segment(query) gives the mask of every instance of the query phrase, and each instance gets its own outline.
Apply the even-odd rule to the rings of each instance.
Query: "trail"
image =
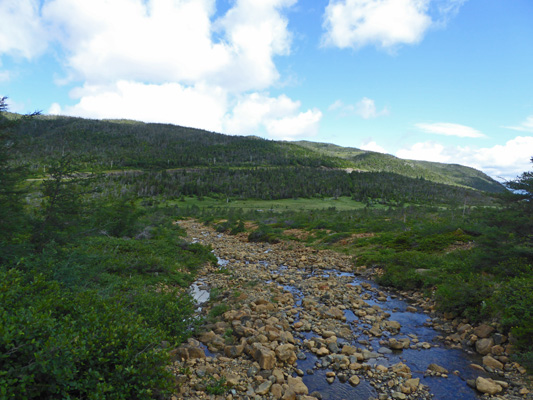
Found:
[[[433,303],[419,295],[387,292],[371,281],[355,275],[350,257],[331,251],[310,249],[299,243],[289,242],[274,244],[247,242],[246,235],[233,236],[221,234],[192,220],[179,222],[187,231],[189,240],[211,246],[219,261],[219,266],[205,268],[194,286],[196,297],[206,299],[209,290],[218,298],[204,305],[200,312],[206,315],[215,313],[218,317],[207,323],[202,333],[177,351],[176,374],[180,389],[175,398],[266,399],[433,399],[445,400],[482,398],[480,390],[508,399],[532,398],[515,374],[483,367],[484,360],[472,350],[462,350],[450,322],[437,320],[432,313]],[[223,395],[207,395],[223,383],[230,389]],[[471,335],[475,328],[467,326],[463,336]]]

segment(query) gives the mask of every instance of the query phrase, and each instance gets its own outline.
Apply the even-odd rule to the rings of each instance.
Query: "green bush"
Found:
[[[516,277],[507,282],[503,283],[495,292],[490,301],[494,314],[499,317],[504,328],[507,332],[511,332],[517,341],[518,349],[529,351],[533,351],[533,311],[532,307],[533,301],[533,282],[530,277],[524,275],[520,277]]]
[[[172,384],[171,374],[165,369],[169,361],[167,352],[160,348],[162,334],[158,329],[149,327],[143,317],[128,310],[123,301],[118,298],[103,299],[90,292],[74,295],[64,290],[55,282],[46,281],[42,275],[36,276],[30,282],[25,282],[23,275],[17,270],[1,270],[0,275],[0,357],[0,397],[18,399],[69,398],[104,399],[152,399],[169,394]]]
[[[257,242],[278,243],[279,239],[275,230],[266,225],[262,225],[256,230],[252,232],[248,235],[248,241],[253,242]]]

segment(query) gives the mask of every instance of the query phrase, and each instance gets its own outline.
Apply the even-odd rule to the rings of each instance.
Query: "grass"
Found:
[[[271,200],[231,200],[229,201],[205,197],[203,200],[199,200],[195,197],[185,197],[184,201],[176,200],[165,202],[170,206],[196,206],[200,208],[214,208],[219,207],[249,210],[275,211],[279,212],[300,210],[318,210],[334,208],[340,211],[357,210],[365,207],[364,203],[355,201],[348,197],[339,197],[338,199],[330,198],[323,199],[319,198],[311,199],[293,199]]]

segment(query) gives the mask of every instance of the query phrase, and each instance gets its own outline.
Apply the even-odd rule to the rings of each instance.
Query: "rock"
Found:
[[[202,343],[206,344],[206,345],[212,342],[216,336],[216,335],[212,330],[201,335],[199,339]]]
[[[391,351],[390,349],[385,347],[382,347],[378,349],[378,353],[383,354],[390,354],[392,353],[392,349]]]
[[[482,324],[480,325],[474,329],[474,334],[479,338],[488,338],[495,330],[496,329],[491,326],[486,324]]]
[[[420,379],[418,378],[414,378],[416,379],[409,379],[403,384],[408,388],[409,388],[411,393],[416,391],[417,390],[420,383]]]
[[[281,399],[283,392],[282,386],[281,385],[276,383],[271,386],[270,391],[271,395],[276,399]]]
[[[504,366],[501,362],[495,359],[489,355],[483,357],[483,365],[494,369],[503,370]]]
[[[280,361],[285,362],[291,365],[294,364],[294,363],[297,359],[296,353],[294,351],[294,345],[290,344],[283,344],[279,346],[278,346],[275,351],[277,357]]]
[[[483,338],[485,339],[480,339],[476,341],[475,347],[477,352],[482,355],[486,355],[490,353],[492,348],[494,344],[494,342],[492,338]]]
[[[296,400],[296,394],[291,388],[287,388],[284,393],[282,399],[283,400]]]
[[[355,347],[348,345],[344,345],[341,351],[342,354],[351,355],[357,353],[357,349]]]
[[[493,395],[502,391],[503,389],[502,387],[491,379],[486,379],[482,377],[478,377],[476,380],[476,389],[482,393],[486,393],[492,395]]]
[[[418,311],[417,310],[416,308],[412,306],[408,306],[406,309],[406,312],[410,312],[414,313]]]
[[[411,372],[410,368],[406,365],[400,362],[399,363],[392,365],[391,368],[392,372],[396,373],[398,376],[406,378],[411,378]]]
[[[292,390],[295,394],[303,394],[307,395],[308,394],[308,390],[307,386],[303,383],[302,378],[298,377],[293,377],[289,376],[287,382],[289,387],[288,390]]]
[[[275,368],[272,372],[272,377],[273,375],[275,379],[278,384],[283,384],[285,380],[284,374],[283,373],[279,368]]]
[[[252,356],[259,364],[262,369],[270,370],[274,368],[276,364],[276,354],[271,350],[267,348],[263,345],[259,343],[254,343],[252,349]]]
[[[448,370],[434,363],[431,363],[427,368],[427,370],[441,374],[448,374]]]
[[[398,392],[393,392],[392,395],[393,398],[396,399],[403,400],[407,399],[407,397],[404,393]]]
[[[222,374],[225,379],[226,379],[226,383],[230,386],[236,386],[239,384],[240,380],[240,376],[232,372],[227,371]]]
[[[256,394],[261,395],[265,395],[269,392],[272,385],[272,381],[268,380],[259,385],[259,386],[255,391]]]
[[[326,356],[326,355],[330,354],[330,351],[325,347],[321,347],[315,351],[315,354],[320,357]]]
[[[360,379],[357,375],[353,375],[348,381],[351,385],[356,386],[360,383]]]
[[[228,357],[232,358],[236,358],[242,355],[244,351],[244,345],[229,345],[224,347],[224,354]]]

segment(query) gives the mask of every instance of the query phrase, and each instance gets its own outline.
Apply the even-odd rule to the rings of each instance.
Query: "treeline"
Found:
[[[294,144],[271,141],[253,137],[231,136],[166,124],[148,124],[137,122],[114,122],[62,117],[39,117],[22,123],[17,127],[16,134],[19,140],[24,141],[24,149],[16,154],[16,159],[21,163],[28,163],[33,171],[40,171],[48,158],[61,154],[68,154],[88,160],[87,166],[103,169],[151,169],[216,166],[261,166],[268,165],[277,166],[342,167],[343,161],[308,150]]]
[[[116,195],[126,190],[132,195],[140,197],[161,196],[169,198],[176,198],[182,196],[206,196],[218,198],[223,197],[231,199],[259,199],[268,200],[294,198],[316,198],[350,196],[354,200],[363,202],[375,199],[388,203],[450,204],[485,205],[490,204],[491,198],[481,192],[465,188],[440,184],[420,179],[415,179],[392,173],[381,172],[354,172],[350,173],[340,170],[286,167],[278,168],[218,168],[165,170],[157,172],[134,172],[109,175],[105,188]]]
[[[66,117],[41,117],[23,121],[16,130],[17,139],[24,141],[24,151],[17,152],[15,160],[20,163],[27,163],[35,174],[42,174],[50,156],[69,154],[85,160],[84,169],[98,168],[104,170],[140,169],[144,170],[205,167],[228,167],[301,166],[315,168],[352,168],[369,172],[389,172],[413,178],[422,178],[433,182],[470,187],[479,190],[491,192],[502,192],[504,187],[480,171],[462,166],[400,159],[391,155],[365,151],[322,143],[302,142],[291,143],[266,140],[254,137],[231,136],[167,124],[152,124],[130,121],[103,121]],[[16,119],[21,117],[11,113],[11,118]]]

